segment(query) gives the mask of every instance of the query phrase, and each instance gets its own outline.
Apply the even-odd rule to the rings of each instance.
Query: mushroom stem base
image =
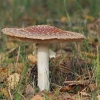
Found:
[[[41,91],[47,89],[45,90],[49,90],[49,49],[48,44],[38,44],[38,50],[37,54],[38,60],[38,86],[40,90]]]

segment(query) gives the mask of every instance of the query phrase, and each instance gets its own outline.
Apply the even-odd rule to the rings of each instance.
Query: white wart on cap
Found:
[[[49,87],[50,84],[49,79],[49,45],[47,44],[52,43],[68,42],[75,41],[79,41],[84,39],[85,38],[84,35],[78,33],[67,31],[65,31],[55,27],[46,25],[36,25],[38,26],[33,26],[25,28],[6,28],[2,29],[2,32],[6,35],[10,36],[10,37],[18,39],[24,41],[31,41],[35,43],[38,43],[37,58],[38,58],[37,62],[38,68],[38,86],[40,90],[41,91],[46,89],[47,90],[51,89]]]

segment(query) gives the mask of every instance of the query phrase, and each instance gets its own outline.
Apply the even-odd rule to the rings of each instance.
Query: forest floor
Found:
[[[69,31],[77,32],[82,34],[87,38],[81,42],[74,42],[55,44],[50,44],[50,48],[56,53],[55,57],[50,59],[49,71],[50,75],[50,91],[43,91],[39,92],[37,85],[37,58],[36,54],[33,54],[36,48],[32,43],[19,42],[6,36],[0,31],[0,100],[100,100],[100,44],[99,40],[100,36],[100,0],[95,1],[91,0],[76,0],[56,0],[52,1],[48,0],[44,1],[45,0],[34,0],[28,1],[30,0],[3,0],[0,4],[0,30],[6,27],[25,27],[35,25],[49,25],[57,27],[64,30]],[[32,82],[34,78],[34,85]]]

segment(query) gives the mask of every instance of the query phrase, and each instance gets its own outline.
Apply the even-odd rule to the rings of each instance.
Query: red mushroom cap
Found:
[[[6,28],[2,29],[2,32],[7,35],[11,37],[26,41],[26,40],[28,41],[32,41],[36,43],[56,43],[68,41],[79,41],[84,39],[85,37],[85,36],[79,33],[72,32],[63,30],[60,29],[52,26],[44,25],[34,25],[36,26],[32,26],[25,28]]]

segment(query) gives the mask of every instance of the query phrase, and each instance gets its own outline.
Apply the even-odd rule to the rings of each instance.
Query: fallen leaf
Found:
[[[70,89],[70,86],[62,86],[60,90],[60,92],[65,92],[70,91],[71,87]]]
[[[91,95],[90,94],[83,91],[81,91],[80,94],[81,96],[85,96],[90,97]]]
[[[8,68],[0,68],[0,82],[4,82],[4,80],[8,77],[9,73],[8,72]]]
[[[32,64],[36,64],[37,62],[37,57],[31,54],[27,56],[28,61]]]
[[[98,94],[97,99],[100,100],[100,95],[99,96]]]
[[[20,79],[20,74],[16,73],[15,73],[11,75],[7,78],[8,86],[9,89],[13,89],[17,86]]]
[[[67,93],[63,94],[60,95],[58,100],[75,100],[73,99],[72,99],[71,95]]]
[[[91,91],[94,91],[96,88],[96,84],[89,84],[89,87]]]
[[[17,43],[10,41],[9,42],[5,42],[7,43],[5,44],[7,49],[11,49],[17,47],[19,45]]]
[[[51,100],[57,100],[57,95],[56,97],[55,93],[49,93],[45,95]]]
[[[72,97],[70,98],[73,98],[73,100],[91,100],[90,97],[81,96],[78,94],[74,94],[70,96]]]
[[[34,89],[32,84],[28,84],[25,89],[25,96],[32,95],[34,95]]]
[[[33,100],[44,100],[42,96],[38,95],[37,95],[32,98],[30,99]]]
[[[65,23],[67,21],[67,17],[61,17],[60,21],[61,19],[61,22]]]
[[[45,95],[48,97],[48,100],[73,100],[71,97],[67,92],[63,94],[59,92],[58,95],[54,93],[49,93]]]
[[[0,88],[0,92],[2,92],[4,96],[8,99],[10,99],[10,96],[8,91],[4,88]]]
[[[63,86],[66,88],[61,88],[62,92],[71,91],[72,93],[76,93],[83,90],[89,83],[91,81],[87,80],[81,80],[79,81],[66,81],[65,80],[64,85],[68,85],[67,86]],[[67,91],[64,91],[65,90]]]

